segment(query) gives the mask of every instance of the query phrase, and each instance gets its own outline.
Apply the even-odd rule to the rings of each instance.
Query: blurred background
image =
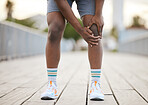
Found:
[[[47,4],[47,0],[0,0],[0,60],[4,60],[19,57],[41,54],[45,53],[46,38],[48,29],[47,26],[46,18]],[[148,0],[105,0],[103,11],[104,21],[105,22],[103,34],[103,40],[104,50],[114,52],[125,52],[135,54],[148,55],[148,46],[147,48],[148,42]],[[63,52],[83,50],[87,50],[87,44],[73,28],[69,23],[67,23],[63,38],[61,44],[61,51]],[[74,2],[72,8],[79,21],[82,24],[79,14],[77,10],[77,6]]]

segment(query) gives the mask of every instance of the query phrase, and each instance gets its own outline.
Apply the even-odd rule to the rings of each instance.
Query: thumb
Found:
[[[98,23],[97,25],[98,30],[99,34],[101,31],[101,27]]]
[[[89,29],[92,25],[93,23],[91,20],[88,25],[89,25]]]

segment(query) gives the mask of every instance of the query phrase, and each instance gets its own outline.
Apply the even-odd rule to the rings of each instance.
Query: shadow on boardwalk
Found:
[[[0,62],[0,105],[21,105],[19,104],[28,105],[54,105],[52,104],[61,105],[120,105],[147,105],[148,103],[148,57],[135,55],[115,53],[111,53],[105,52],[104,54],[102,71],[103,71],[101,78],[101,85],[103,90],[105,94],[105,101],[90,101],[88,92],[89,90],[89,65],[87,56],[87,52],[70,52],[68,53],[63,53],[61,57],[58,73],[58,90],[60,95],[57,100],[51,100],[46,101],[40,100],[40,94],[45,91],[47,85],[46,66],[45,56],[43,55],[36,56],[23,58],[7,61]]]

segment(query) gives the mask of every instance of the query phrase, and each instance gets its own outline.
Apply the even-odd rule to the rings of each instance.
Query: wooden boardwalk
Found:
[[[63,53],[61,57],[58,74],[58,79],[57,77],[58,84],[59,98],[56,100],[40,100],[40,94],[45,91],[47,86],[46,65],[45,56],[43,55],[35,56],[0,62],[0,105],[148,105],[148,57],[144,56],[126,54],[114,53],[110,53],[106,52],[104,53],[103,62],[101,81],[101,85],[103,90],[105,94],[105,101],[90,101],[88,92],[89,90],[89,65],[88,61],[87,52],[71,52],[69,53]]]

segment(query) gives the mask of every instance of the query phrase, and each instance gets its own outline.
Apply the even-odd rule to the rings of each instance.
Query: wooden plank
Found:
[[[45,82],[46,82],[44,78],[41,78],[41,77],[43,73],[43,66],[41,65],[37,65],[39,66],[25,66],[26,71],[30,71],[26,74],[25,70],[19,72],[23,73],[21,74],[25,73],[24,74],[22,77],[20,76],[16,79],[11,80],[13,81],[8,82],[5,84],[4,84],[5,86],[1,85],[0,84],[0,88],[2,86],[4,87],[7,88],[4,90],[10,90],[7,93],[9,92],[10,93],[6,95],[0,99],[0,104],[2,105],[2,104],[6,105],[15,104],[17,105],[20,104],[27,99],[33,95],[38,89],[42,87]],[[30,59],[32,58],[29,58],[28,60],[30,60],[33,62],[35,60],[38,60],[37,59],[37,56],[36,59],[33,58],[35,57],[32,57],[33,60]],[[5,87],[6,85],[7,86],[11,85],[12,83],[12,88],[10,87]],[[37,61],[40,61],[41,62],[41,57],[39,55],[38,59],[40,59],[40,60]],[[27,60],[27,58],[25,61],[27,62]],[[13,74],[14,76],[16,75],[14,74]],[[35,63],[31,63],[34,64],[35,64]],[[43,63],[41,63],[39,63],[41,64]],[[35,62],[37,63],[36,61]],[[24,63],[25,65],[25,62]],[[13,72],[13,69],[12,70]],[[9,88],[11,89],[8,89]]]
[[[4,83],[0,85],[0,95],[1,97],[9,93],[18,87],[19,87],[23,84],[27,83],[33,79],[39,76],[38,75],[38,74],[42,74],[43,70],[41,70],[45,67],[41,66],[43,65],[43,61],[42,57],[44,56],[38,56],[33,57],[29,57],[20,59],[12,60],[8,61],[8,65],[7,63],[6,65],[7,62],[4,62],[0,63],[0,66],[3,67],[3,71],[5,75],[1,77],[1,80],[4,80]],[[41,65],[39,66],[31,66],[35,64],[36,65],[40,63]],[[41,60],[36,60],[39,59]],[[23,66],[26,65],[28,66]],[[18,64],[19,62],[19,66]],[[1,70],[2,72],[2,69]]]
[[[36,93],[28,100],[23,104],[27,104],[28,102],[28,105],[30,105],[30,103],[31,103],[34,102],[32,103],[37,102],[42,103],[46,103],[46,102],[50,105],[55,104],[53,103],[57,100],[41,100],[40,97],[43,92],[47,89],[47,84]],[[61,74],[63,73],[57,73],[60,74],[60,78],[61,77],[60,79],[58,74],[57,82],[58,90],[58,94],[60,94],[69,80],[71,76],[73,74],[70,74],[73,72],[74,71],[72,71],[66,72],[70,75],[66,77],[69,78],[68,80],[67,78],[66,81],[62,81],[63,78],[65,80],[64,78],[66,76]],[[61,70],[60,68],[58,72],[65,72],[63,71],[68,69],[71,67],[68,68],[68,66],[63,67]],[[60,84],[61,81],[63,84]],[[69,72],[70,72],[72,72],[70,73]]]
[[[44,102],[46,101],[42,102],[30,101],[28,101],[24,104],[22,105],[53,105],[51,104],[50,103],[49,101]]]
[[[131,68],[124,67],[125,72],[123,75],[122,69],[119,67],[114,67],[115,69],[121,76],[123,78],[127,81],[128,81],[129,84],[135,89],[137,89],[135,90],[139,93],[138,94],[140,93],[142,96],[142,98],[143,96],[148,103],[148,95],[147,91],[148,87],[148,82],[138,77],[140,76],[137,76],[142,74],[138,74],[136,75],[132,73],[134,72],[130,72],[130,70]]]
[[[0,101],[0,105],[9,105],[14,104],[12,105],[17,105],[21,104],[24,100],[24,99],[28,99],[26,98],[30,97],[31,93],[32,95],[35,90],[35,89],[32,88],[18,88],[16,89],[9,94],[3,97],[3,99],[2,97]]]
[[[12,91],[18,87],[22,87],[20,86],[27,83],[29,86],[28,82],[32,80],[33,78],[33,80],[37,80],[38,76],[39,78],[38,74],[42,74],[40,71],[40,69],[32,68],[29,69],[35,69],[36,71],[37,72],[26,74],[28,75],[24,75],[21,77],[19,77],[10,81],[9,81],[6,83],[2,85],[0,85],[0,96],[3,96],[7,94]],[[35,85],[33,83],[30,84]],[[35,78],[37,79],[34,79]]]
[[[147,105],[148,94],[147,90],[148,86],[148,78],[147,76],[148,72],[146,68],[148,68],[148,60],[144,57],[132,55],[120,54],[105,53],[104,56],[103,74],[101,78],[101,85],[103,90],[105,94],[105,101],[89,101],[89,95],[87,96],[87,89],[89,69],[89,65],[86,58],[87,55],[86,52],[78,52],[74,53],[70,52],[71,53],[66,53],[62,54],[62,58],[60,62],[57,81],[59,93],[63,92],[60,98],[57,100],[50,101],[40,100],[40,96],[42,92],[46,90],[47,85],[45,84],[47,81],[46,71],[44,65],[44,56],[39,56],[20,59],[15,61],[1,62],[0,65],[0,74],[1,78],[0,87],[0,94],[2,95],[6,94],[4,97],[0,98],[0,105],[8,105],[12,104],[16,105],[20,104],[24,101],[24,105],[32,105],[36,104],[47,105],[53,105],[56,101],[56,104],[63,105],[71,105],[79,103],[85,105],[87,97],[88,105],[94,105],[98,104],[100,105],[104,104],[109,105],[115,105],[117,104],[114,98],[115,95],[118,103],[122,105],[132,105],[130,104],[139,105]],[[113,96],[110,88],[110,86],[113,92]],[[32,66],[31,63],[36,66]],[[12,68],[9,72],[8,70]],[[6,66],[9,65],[9,67]]]
[[[148,75],[147,77],[148,71],[147,72],[148,64],[148,59],[146,57],[134,55],[128,54],[124,54],[127,55],[123,57],[123,54],[118,54],[113,58],[115,58],[114,61],[119,63],[118,64],[117,66],[113,66],[116,72],[118,72],[122,77],[123,78],[135,89],[136,89],[136,91],[144,97],[147,102],[148,102],[148,91],[147,93],[148,85]],[[122,60],[122,63],[118,61],[120,60],[118,59]],[[124,73],[123,71],[124,68]]]
[[[112,95],[112,93],[108,83],[107,82],[105,77],[103,73],[101,75],[101,82],[100,80],[101,84],[100,82],[102,90],[103,91],[105,95]]]
[[[10,105],[11,104],[16,105],[20,104],[30,97],[31,96],[39,89],[45,84],[45,83],[46,82],[41,79],[35,79],[31,81],[29,82],[31,83],[27,83],[26,83],[25,87],[19,87],[14,90],[5,96],[0,99],[4,101],[1,101],[0,104],[2,105],[4,104],[5,105],[7,104]],[[31,87],[28,87],[31,85],[29,84],[32,83]],[[32,87],[33,85],[34,87]]]
[[[80,63],[77,61],[78,59],[77,60],[75,55],[75,61],[77,65],[77,67],[73,67],[72,65],[72,69],[74,68],[76,72],[75,72],[73,77],[69,83],[61,96],[57,102],[56,105],[74,105],[78,104],[81,105],[85,105],[86,103],[87,88],[88,78],[88,64],[85,59],[87,57],[81,55],[81,53],[76,57],[79,58],[80,61],[81,59],[81,63]],[[84,58],[82,57],[86,57]]]
[[[40,97],[43,92],[47,89],[47,84],[45,85],[40,89],[30,98],[23,103],[23,105],[32,105],[34,103],[43,103],[43,105],[45,104],[46,105],[53,105],[55,101],[56,100],[41,100]]]
[[[1,71],[0,77],[1,75],[0,81],[8,82],[14,80],[12,79],[17,79],[18,77],[22,77],[24,75],[29,73],[33,71],[34,69],[31,70],[27,68],[37,67],[32,65],[36,65],[40,64],[41,67],[44,63],[43,56],[37,56],[39,57],[35,56],[32,57],[29,57],[25,58],[12,60],[3,62],[0,63],[0,73]],[[41,59],[39,60],[36,59]]]
[[[113,95],[105,95],[105,100],[103,101],[94,101],[90,100],[88,105],[117,105],[116,101],[114,99]]]
[[[118,101],[120,105],[147,105],[147,103],[142,99],[143,98],[139,96],[136,92],[137,91],[131,90],[114,90],[114,92]]]
[[[12,84],[6,84],[0,85],[0,98],[7,94],[13,90],[17,87],[21,85],[19,84],[14,84],[10,83]]]
[[[123,61],[124,60],[131,60],[129,59],[124,58],[122,60],[119,55],[114,55],[110,56],[110,57],[108,60],[107,64],[111,66],[108,67],[112,68],[112,71],[120,76],[118,77],[121,78],[131,87],[131,89],[120,89],[120,88],[118,89],[112,88],[114,93],[114,94],[117,99],[120,105],[121,104],[126,103],[126,105],[129,105],[135,101],[135,105],[145,105],[146,103],[146,101],[138,94],[140,93],[136,93],[138,92],[133,89],[133,87],[136,85],[133,85],[133,86],[129,84],[129,81],[135,81],[136,84],[137,82],[139,86],[142,89],[144,85],[142,84],[140,84],[139,85],[140,81],[136,81],[139,79],[132,74],[132,72],[131,74],[127,68],[126,70],[126,67]],[[109,60],[110,59],[114,59],[114,62],[113,62]],[[112,86],[110,87],[114,87],[113,86],[112,82],[110,85]],[[109,76],[108,74],[109,80],[111,80],[111,78]],[[115,57],[119,56],[118,57],[118,58]],[[122,62],[122,63],[120,62],[121,60]],[[106,75],[108,73],[107,71]],[[121,80],[120,83],[122,83]],[[141,81],[141,82],[143,83],[143,81]],[[128,96],[130,97],[125,97]],[[133,78],[134,76],[135,78]],[[124,87],[124,84],[123,85]],[[129,101],[126,101],[127,100]]]
[[[106,64],[106,66],[104,68],[104,73],[107,77],[110,84],[112,88],[112,89],[116,90],[121,89],[132,89],[132,88],[123,78],[122,79],[120,75],[116,73],[110,65],[111,64]]]
[[[75,59],[74,61],[72,56],[76,56],[78,54],[76,53],[67,53],[69,54],[65,53],[67,54],[62,54],[62,55],[59,66],[58,74],[57,78],[58,94],[61,94],[62,91],[65,91],[63,90],[68,82],[71,78],[73,74],[75,71],[75,67],[77,67],[77,64],[75,64]],[[49,102],[47,103],[50,105],[54,104],[57,100],[42,100],[40,99],[40,95],[46,90],[47,86],[47,84],[37,92],[28,100],[23,104],[27,104],[28,102],[28,105],[30,105],[30,103],[38,102],[40,103],[44,102],[43,103]],[[80,62],[81,61],[77,62],[79,64]],[[70,65],[73,64],[73,66]],[[47,77],[46,75],[45,77]]]

